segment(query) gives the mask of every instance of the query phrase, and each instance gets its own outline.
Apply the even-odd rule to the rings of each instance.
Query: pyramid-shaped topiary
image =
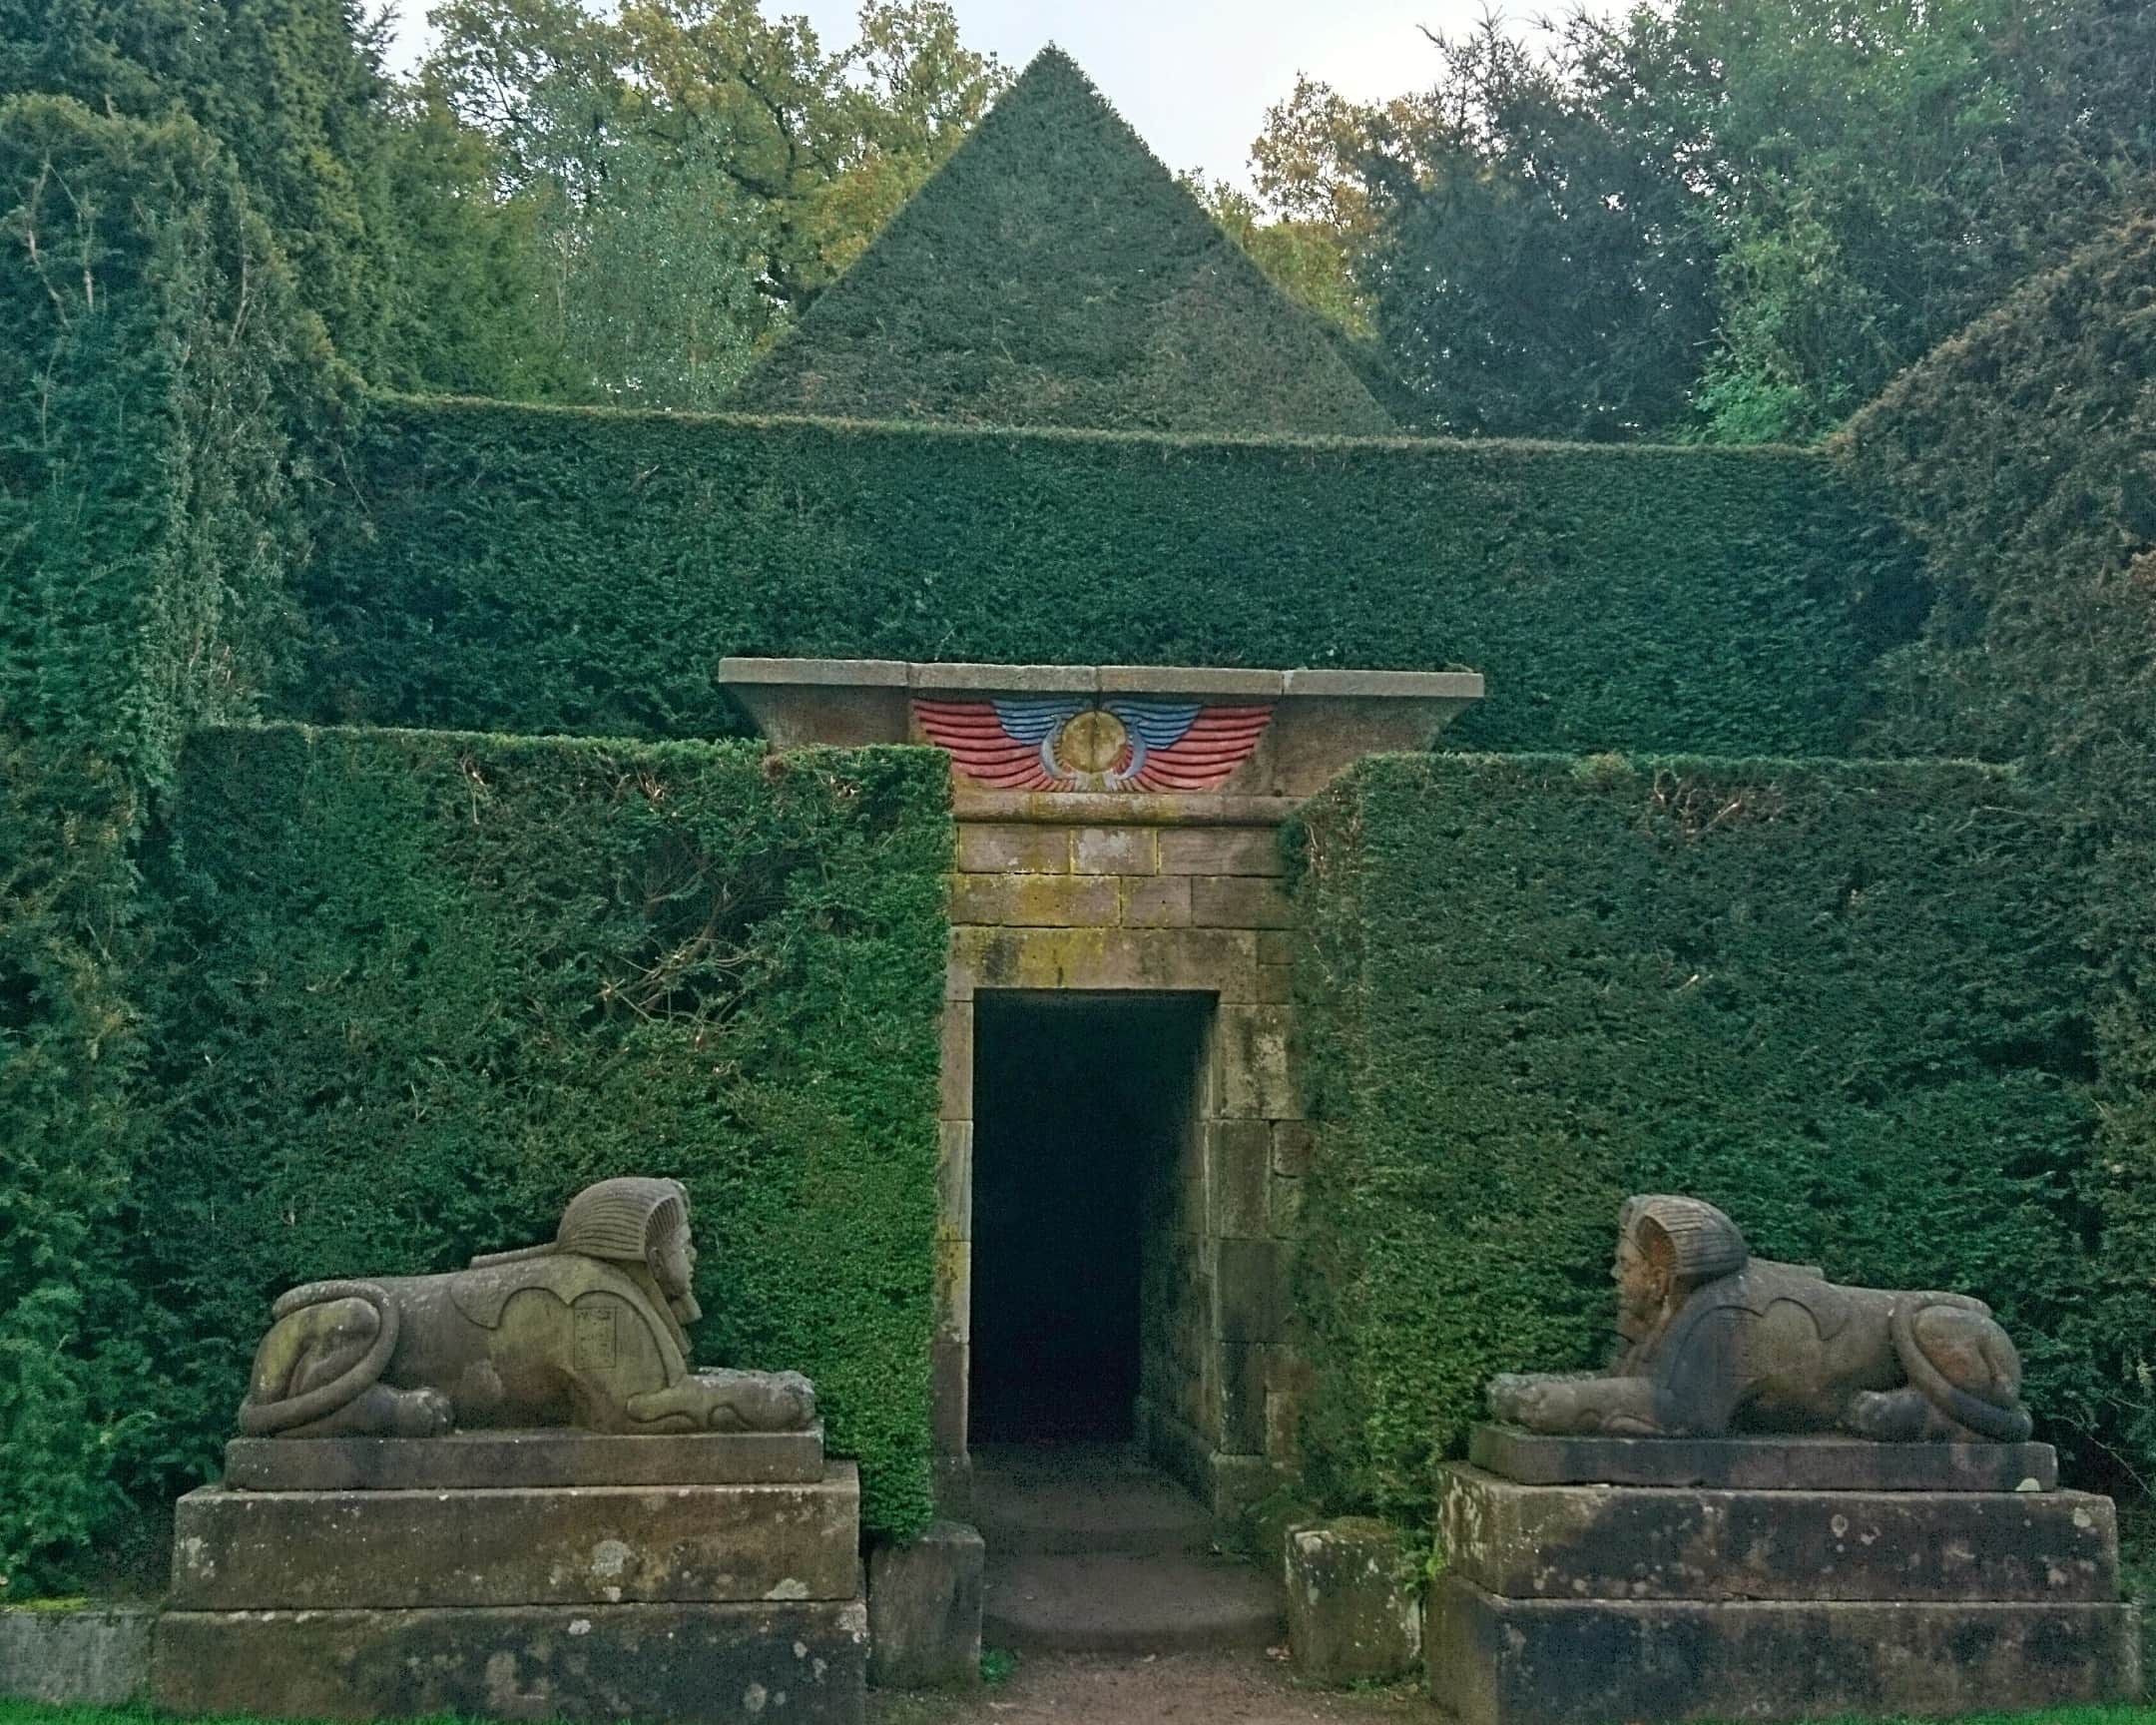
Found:
[[[974,133],[847,273],[747,376],[734,404],[748,411],[973,424],[1123,428],[1223,434],[1387,434],[1394,426],[1314,320],[1276,289],[1158,161],[1066,55],[1051,47],[1040,54]]]

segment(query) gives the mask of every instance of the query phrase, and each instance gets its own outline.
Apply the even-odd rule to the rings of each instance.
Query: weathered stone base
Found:
[[[850,1599],[858,1593],[858,1478],[853,1462],[834,1462],[816,1484],[582,1486],[482,1490],[237,1491],[210,1485],[186,1494],[176,1506],[173,1602],[186,1610],[278,1610]]]
[[[1510,1427],[1484,1425],[1470,1432],[1469,1459],[1474,1465],[1525,1484],[1584,1484],[1741,1489],[1983,1491],[2052,1490],[2057,1484],[2056,1452],[2046,1443],[1883,1442],[1838,1436],[1763,1436],[1720,1438],[1571,1437],[1537,1434]]]
[[[1402,1571],[1400,1541],[1391,1527],[1381,1521],[1349,1517],[1298,1527],[1288,1534],[1283,1566],[1288,1609],[1289,1642],[1298,1672],[1313,1681],[1344,1685],[1363,1681],[1388,1681],[1411,1673],[1420,1661],[1422,1609]]]
[[[351,1720],[453,1714],[511,1720],[638,1721],[657,1725],[789,1721],[811,1725],[857,1725],[862,1716],[868,1641],[866,1609],[860,1602],[167,1613],[157,1629],[152,1696],[159,1709],[177,1713],[245,1713],[288,1719]]]
[[[2080,1492],[1964,1492],[1664,1489],[1620,1486],[1520,1484],[1471,1466],[1450,1466],[1440,1487],[1438,1520],[1449,1573],[1495,1594],[1516,1598],[1583,1599],[2005,1601],[2101,1604],[2119,1598],[2115,1511],[2109,1498]]]
[[[973,1526],[937,1520],[915,1542],[877,1545],[868,1561],[868,1598],[873,1682],[884,1688],[965,1688],[980,1683],[986,1544]]]
[[[51,1610],[0,1609],[0,1697],[62,1705],[119,1707],[139,1700],[147,1685],[155,1611],[146,1607]]]
[[[1432,1593],[1426,1644],[1431,1694],[1465,1725],[1610,1725],[1618,1721],[1729,1719],[1777,1721],[1847,1715],[1930,1717],[2136,1700],[2140,1691],[2138,1611],[2126,1605],[2009,1603],[1579,1601],[1500,1598],[1448,1575]]]
[[[510,1488],[573,1485],[720,1484],[814,1482],[824,1475],[821,1426],[798,1433],[608,1435],[571,1430],[463,1432],[421,1439],[375,1438],[234,1438],[226,1446],[224,1482],[230,1488],[264,1491]]]

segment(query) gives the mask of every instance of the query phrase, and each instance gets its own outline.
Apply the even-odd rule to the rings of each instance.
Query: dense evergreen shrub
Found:
[[[1238,442],[1059,432],[1005,433],[393,401],[377,403],[353,467],[364,510],[318,570],[309,601],[321,649],[292,717],[511,731],[712,736],[742,723],[711,679],[725,653],[1025,661],[1476,668],[1490,694],[1455,730],[1466,746],[1834,751],[1851,729],[1861,668],[1903,631],[1911,575],[1898,537],[1854,507],[1827,462],[1805,453],[1410,442]]]
[[[314,318],[298,309],[287,277],[226,159],[190,121],[145,124],[102,117],[59,97],[0,103],[0,1591],[38,1585],[52,1553],[96,1533],[120,1500],[113,1483],[155,1440],[141,1415],[144,1361],[130,1350],[117,1248],[140,1132],[127,1089],[140,1044],[133,971],[142,934],[132,856],[147,811],[190,724],[247,712],[254,690],[288,658],[288,574],[304,553],[313,450],[333,418],[342,386]]]
[[[2096,968],[2093,997],[2104,1162],[2121,1176],[2107,1190],[2105,1258],[2121,1334],[2139,1337],[2127,1363],[2146,1383],[2156,1367],[2146,1308],[2156,1286],[2156,215],[2144,213],[2092,243],[2066,267],[2038,281],[1905,374],[1850,427],[1837,452],[1869,501],[1897,518],[1924,544],[1938,602],[1919,640],[1882,669],[1888,699],[1876,733],[1882,746],[1908,752],[1954,749],[2019,760],[2054,818],[2092,852],[2093,863],[2077,926]],[[2140,1441],[2156,1447],[2156,1426]]]
[[[2115,1441],[2149,1398],[2121,1375],[2156,1323],[2150,1300],[2107,1308],[2093,1212],[2120,1177],[2096,1152],[2086,968],[2072,941],[2080,856],[2008,774],[1969,765],[1466,757],[1368,759],[1311,807],[1295,838],[1313,952],[1297,978],[1322,1140],[1309,1177],[1297,1295],[1320,1374],[1306,1428],[1315,1481],[1333,1498],[1426,1525],[1432,1461],[1456,1450],[1493,1372],[1598,1364],[1614,1317],[1608,1276],[1618,1202],[1633,1190],[1689,1191],[1727,1207],[1764,1255],[1821,1263],[1841,1281],[1969,1290],[1993,1302],[2021,1348],[2042,1435],[2087,1449]]]
[[[1252,434],[1287,432],[1374,435],[1392,431],[1392,422],[1311,314],[1292,303],[1206,214],[1066,56],[1052,47],[1040,54],[942,170],[895,217],[848,272],[745,378],[736,396],[745,411],[959,423]]]
[[[868,1526],[908,1534],[928,1519],[928,1359],[933,1301],[937,1084],[950,833],[945,763],[930,751],[806,752],[775,764],[753,745],[636,745],[271,728],[201,733],[190,747],[155,878],[166,905],[154,989],[153,1075],[164,1118],[136,1186],[141,1228],[129,1254],[134,1288],[155,1309],[164,1446],[180,1469],[213,1466],[273,1294],[312,1277],[451,1269],[474,1251],[548,1239],[563,1202],[589,1180],[633,1171],[677,1175],[691,1186],[700,1248],[698,1349],[708,1362],[808,1372],[817,1382],[832,1450],[861,1459]]]

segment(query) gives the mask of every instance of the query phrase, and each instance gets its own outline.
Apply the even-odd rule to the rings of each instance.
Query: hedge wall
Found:
[[[1040,54],[936,176],[895,217],[847,273],[744,379],[733,404],[758,412],[961,423],[1258,434],[1288,432],[1382,435],[1396,428],[1313,315],[1292,303],[1173,178],[1065,54],[1051,47]]]
[[[2021,1348],[2044,1436],[2084,1446],[2112,1442],[2150,1401],[2131,1368],[2156,1324],[2156,1301],[2106,1309],[2094,1214],[2122,1172],[2096,1154],[2086,971],[2071,941],[2080,882],[2059,831],[2002,772],[1964,765],[1395,756],[1368,760],[1313,805],[1295,836],[1313,951],[1297,978],[1323,1137],[1308,1183],[1297,1291],[1320,1375],[1306,1421],[1314,1481],[1334,1500],[1426,1524],[1432,1461],[1457,1448],[1493,1372],[1597,1364],[1613,1317],[1608,1277],[1618,1202],[1632,1190],[1687,1190],[1727,1207],[1763,1254],[1821,1263],[1843,1281],[1968,1289],[1994,1302]]]
[[[438,1271],[477,1251],[547,1238],[565,1200],[589,1180],[630,1171],[676,1174],[691,1186],[700,1241],[701,1356],[731,1365],[807,1370],[818,1384],[832,1449],[861,1459],[867,1525],[904,1535],[929,1518],[928,1362],[933,1293],[937,1084],[950,833],[945,763],[929,751],[807,752],[774,764],[755,746],[635,745],[274,728],[203,732],[190,747],[157,877],[168,905],[155,982],[154,1078],[167,1107],[137,1188],[141,1231],[130,1255],[137,1295],[154,1308],[166,1444],[176,1463],[209,1467],[227,1434],[270,1297],[285,1285],[325,1275]]]
[[[1212,442],[1082,433],[1003,433],[391,401],[379,403],[354,462],[364,515],[317,571],[310,599],[320,652],[290,717],[529,732],[712,736],[740,724],[710,679],[722,654],[1481,669],[1491,695],[1456,728],[1464,746],[1833,751],[1851,731],[1861,668],[1906,631],[1911,575],[1899,537],[1855,507],[1827,462],[1802,452],[1627,449],[1422,442]]]
[[[156,1442],[139,1411],[145,1363],[126,1342],[127,1295],[116,1272],[128,1185],[142,1138],[128,1088],[141,1043],[133,972],[142,934],[133,856],[146,814],[189,724],[248,711],[254,689],[289,658],[289,573],[304,554],[313,451],[336,413],[344,383],[224,156],[191,122],[145,124],[102,117],[66,99],[31,97],[0,103],[0,1592],[44,1583],[54,1553],[97,1534],[121,1504],[114,1480]]]
[[[1905,751],[1947,747],[2020,758],[2046,806],[2095,853],[2081,927],[2096,973],[2094,1008],[2105,1159],[2141,1175],[2105,1211],[2120,1326],[2138,1323],[2156,1284],[2156,213],[2144,213],[2104,236],[1913,368],[1850,426],[1836,453],[1869,502],[1923,542],[1939,601],[1919,641],[1884,667],[1888,698],[1877,733],[1884,747]],[[2143,1323],[2144,1351],[2156,1372],[2156,1346]]]

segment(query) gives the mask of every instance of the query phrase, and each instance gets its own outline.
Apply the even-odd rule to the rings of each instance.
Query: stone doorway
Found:
[[[1189,1369],[1204,1319],[1192,1292],[1201,1289],[1204,1059],[1215,1009],[1210,994],[986,990],[975,998],[973,1212],[969,1432],[971,1443],[1128,1442],[1137,1437],[1139,1399]]]
[[[1475,673],[728,658],[718,672],[774,746],[931,743],[951,756],[956,825],[940,1101],[938,1270],[932,1368],[932,1449],[942,1512],[962,1521],[971,1511],[971,1440],[1012,1424],[1075,1434],[1097,1420],[1104,1438],[1157,1464],[1191,1490],[1224,1537],[1295,1467],[1299,1408],[1310,1383],[1290,1333],[1287,1271],[1312,1144],[1293,1067],[1296,912],[1282,889],[1281,824],[1350,762],[1369,751],[1421,750],[1483,687]],[[976,1101],[991,1110],[995,1143],[1084,1142],[1083,1121],[1043,1119],[1044,1086],[1025,1077],[1027,1058],[1096,1103],[1135,1061],[1135,1117],[1161,1123],[1177,1085],[1190,1100],[1165,1150],[1154,1126],[1138,1126],[1114,1163],[1130,1183],[1079,1221],[1114,1233],[1074,1235],[1064,1268],[1007,1286],[975,1278],[1021,1274],[977,1263],[980,1232],[1025,1239],[994,1217],[997,1194],[976,1192]],[[1100,1291],[1100,1333],[1084,1366],[1043,1357],[1023,1339],[974,1336],[976,1316],[995,1322],[1013,1299],[1046,1298],[1056,1281]],[[1086,1326],[1060,1319],[1066,1343]]]

